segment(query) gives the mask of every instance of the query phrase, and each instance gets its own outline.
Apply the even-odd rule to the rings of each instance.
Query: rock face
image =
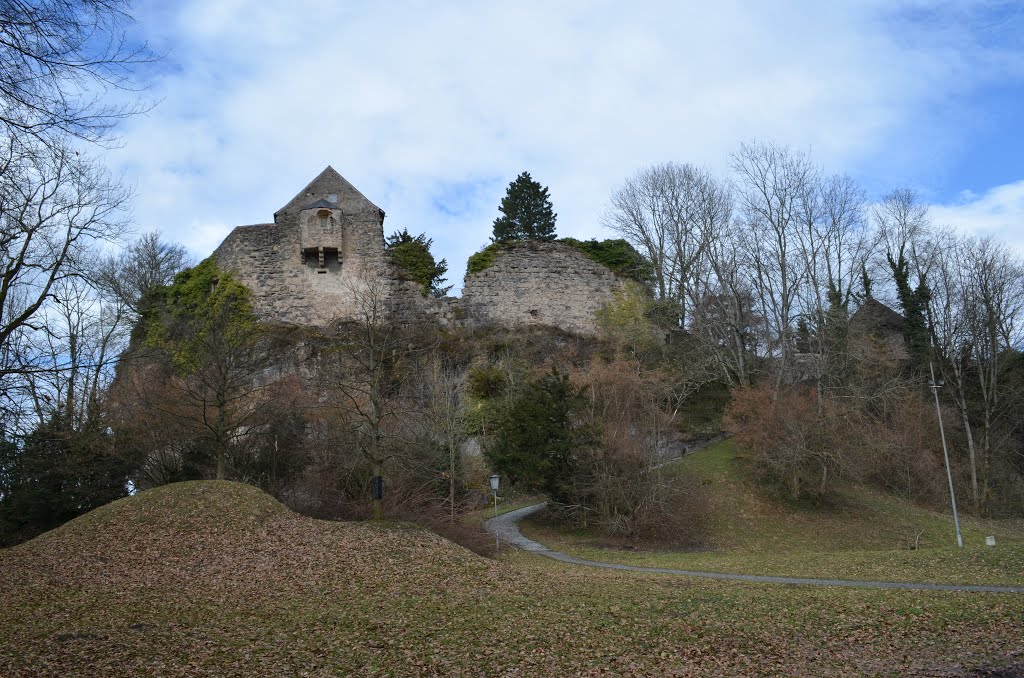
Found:
[[[578,334],[596,334],[595,313],[619,291],[624,290],[624,282],[606,267],[592,260],[572,246],[557,242],[529,241],[511,244],[496,256],[493,266],[477,273],[467,274],[459,308],[469,321],[479,323],[489,323],[509,327],[535,324],[553,326]]]
[[[324,326],[336,321],[355,320],[369,313],[381,313],[401,322],[430,320],[443,325],[549,325],[580,334],[596,333],[595,312],[624,285],[616,275],[570,246],[556,242],[513,243],[497,255],[492,268],[466,276],[462,299],[439,299],[424,297],[418,284],[405,279],[385,251],[383,233],[384,212],[329,166],[275,215],[273,223],[236,227],[214,252],[219,266],[230,271],[252,291],[255,314],[265,322],[305,326]]]

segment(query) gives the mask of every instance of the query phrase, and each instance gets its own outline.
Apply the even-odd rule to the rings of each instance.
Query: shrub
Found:
[[[594,239],[583,241],[568,237],[558,240],[575,248],[591,259],[603,265],[613,272],[636,282],[646,287],[650,286],[654,273],[653,265],[624,239],[609,239],[601,241]]]
[[[507,251],[512,243],[507,241],[491,243],[480,251],[470,256],[467,263],[467,270],[469,274],[478,273],[491,267],[495,262],[497,255],[500,251]]]
[[[792,500],[811,499],[820,506],[836,479],[849,472],[854,454],[851,448],[858,447],[856,413],[828,400],[819,401],[815,390],[795,387],[781,391],[775,397],[768,387],[735,389],[725,417],[725,427],[735,435],[737,443],[751,455],[756,469],[764,482],[786,491]]]
[[[432,295],[439,298],[445,296],[452,286],[444,286],[447,263],[444,259],[437,263],[430,251],[432,241],[423,234],[412,236],[406,229],[394,233],[386,238],[386,250],[394,261],[410,279],[420,285],[424,296]]]
[[[638,361],[618,360],[611,362],[594,361],[586,373],[579,376],[579,383],[587,398],[581,412],[588,427],[596,433],[590,445],[576,451],[577,461],[574,485],[577,491],[577,503],[582,509],[576,519],[598,528],[605,535],[629,541],[654,540],[679,544],[692,544],[698,541],[703,528],[704,500],[695,482],[685,477],[675,477],[656,468],[658,457],[657,452],[667,418],[660,406],[667,387],[659,373],[642,370]]]
[[[581,393],[570,384],[567,375],[553,370],[543,377],[528,382],[519,393],[509,399],[497,417],[495,437],[485,452],[494,470],[524,488],[544,492],[555,503],[572,503],[574,498],[571,487],[573,474],[572,455],[574,447],[587,443],[587,432],[579,427],[575,414],[581,402]]]

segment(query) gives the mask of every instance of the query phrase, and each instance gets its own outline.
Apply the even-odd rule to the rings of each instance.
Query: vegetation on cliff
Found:
[[[559,242],[570,245],[618,275],[634,281],[648,288],[652,282],[653,270],[653,264],[624,239],[608,239],[599,241],[595,239],[581,241],[573,238],[559,238]]]
[[[430,251],[432,240],[423,233],[412,237],[406,228],[401,231],[396,231],[385,239],[385,247],[392,259],[411,280],[420,284],[424,295],[432,295],[436,297],[444,297],[452,286],[443,284],[446,280],[445,275],[448,269],[446,259],[436,262]]]
[[[561,238],[556,241],[563,243],[579,251],[592,260],[604,266],[616,274],[646,286],[650,285],[653,268],[650,262],[631,245],[623,239],[612,239],[600,241],[594,239],[583,241],[572,238]],[[493,242],[469,257],[467,267],[468,274],[478,273],[492,267],[502,252],[508,252],[517,247],[525,246],[530,241],[516,240]]]

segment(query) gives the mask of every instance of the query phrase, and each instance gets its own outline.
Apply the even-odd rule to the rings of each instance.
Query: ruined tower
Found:
[[[265,321],[304,325],[325,325],[333,321],[351,319],[356,312],[355,301],[371,284],[389,283],[377,292],[391,296],[395,291],[394,276],[384,251],[383,228],[384,212],[370,201],[336,171],[329,166],[275,214],[273,223],[236,227],[214,253],[219,266],[230,271],[251,290],[256,315]]]

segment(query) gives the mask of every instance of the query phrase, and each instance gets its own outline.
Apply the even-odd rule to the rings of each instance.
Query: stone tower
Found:
[[[336,171],[330,165],[274,215],[274,223],[236,227],[214,253],[220,267],[232,271],[252,292],[255,312],[262,320],[301,325],[325,325],[333,321],[351,319],[356,313],[355,301],[371,285],[387,284],[383,293],[389,296],[395,291],[394,276],[384,251],[383,228],[384,212],[370,201]]]

